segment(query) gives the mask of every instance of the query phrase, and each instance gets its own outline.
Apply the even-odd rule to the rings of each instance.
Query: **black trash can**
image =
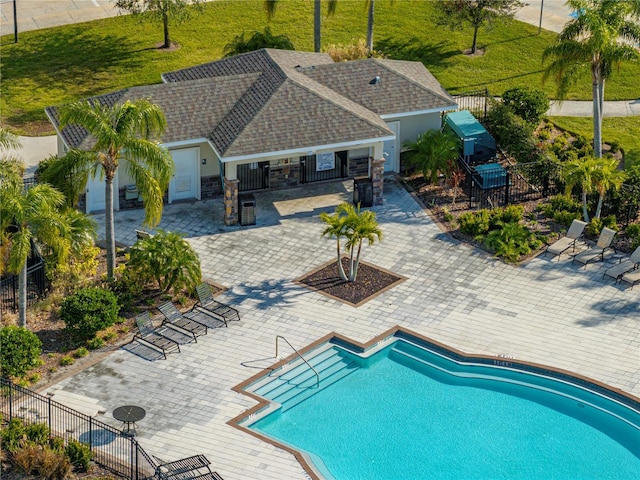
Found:
[[[250,194],[242,194],[238,196],[239,207],[238,205],[239,221],[241,226],[248,225],[256,225],[256,201],[254,195]]]
[[[356,207],[359,203],[361,207],[371,207],[373,204],[373,189],[372,180],[368,177],[354,177],[354,183],[353,202]]]

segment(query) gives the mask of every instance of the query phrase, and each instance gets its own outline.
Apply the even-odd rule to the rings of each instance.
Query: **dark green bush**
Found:
[[[95,337],[97,332],[111,326],[117,321],[120,308],[117,298],[113,292],[100,288],[91,287],[78,290],[76,293],[66,298],[61,305],[60,317],[65,323],[66,327],[77,340],[87,340]]]
[[[549,99],[543,91],[535,88],[527,87],[514,87],[504,92],[502,96],[502,103],[510,109],[514,113],[526,121],[533,124],[538,124],[549,108],[550,104]]]
[[[85,444],[75,440],[70,439],[66,447],[65,452],[74,468],[81,472],[87,472],[93,455],[88,444]]]
[[[593,218],[587,226],[587,234],[594,237],[598,236],[605,227],[618,231],[617,221],[615,215],[611,215],[601,218]]]
[[[51,433],[49,428],[46,424],[42,423],[37,423],[35,424],[29,424],[24,427],[24,432],[28,440],[33,442],[39,445],[48,445],[49,439]]]
[[[0,328],[0,374],[5,377],[22,377],[32,368],[38,366],[41,353],[42,342],[33,332],[13,325]]]
[[[570,226],[574,219],[580,219],[582,216],[582,214],[578,212],[571,212],[564,210],[554,212],[552,217],[555,222],[566,227]]]
[[[486,237],[484,242],[487,247],[494,252],[496,256],[503,258],[506,262],[515,263],[519,260],[521,256],[531,253],[532,249],[536,249],[542,247],[542,242],[524,226],[515,222],[509,223],[498,222],[496,229],[491,231]]]
[[[515,157],[518,162],[530,162],[537,161],[542,159],[542,151],[537,147],[532,126],[521,118],[514,114],[509,108],[502,104],[496,104],[490,109],[487,115],[487,126],[489,131],[494,137],[499,146]]]
[[[13,418],[9,423],[0,430],[0,434],[2,449],[12,453],[18,450],[25,436],[25,427],[22,420],[18,418]]]
[[[122,265],[116,268],[115,277],[108,285],[108,287],[117,297],[120,305],[123,310],[128,311],[134,307],[136,301],[139,299],[143,292],[144,282],[142,281],[128,269],[127,270],[126,265]]]
[[[633,249],[637,248],[640,244],[640,223],[635,223],[633,224],[629,224],[626,229],[626,236],[631,240]]]

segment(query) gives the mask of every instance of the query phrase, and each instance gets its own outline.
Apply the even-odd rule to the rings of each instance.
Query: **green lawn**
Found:
[[[182,47],[169,53],[155,48],[162,40],[161,25],[138,22],[130,16],[122,16],[93,22],[22,33],[18,44],[13,44],[12,34],[0,38],[1,81],[0,86],[0,122],[26,134],[48,133],[52,131],[42,109],[48,106],[136,85],[160,82],[160,73],[219,59],[226,43],[241,31],[262,30],[267,24],[261,0],[222,0],[204,5],[204,11],[186,23],[171,27],[172,38]],[[479,32],[479,46],[485,49],[485,55],[471,58],[462,54],[462,50],[470,46],[472,30],[459,32],[435,25],[432,3],[421,0],[377,0],[376,6],[375,44],[391,58],[422,61],[452,94],[487,87],[498,96],[504,89],[521,85],[541,86],[541,52],[556,35],[548,31],[536,36],[537,27],[519,22]],[[313,50],[313,7],[307,0],[288,0],[281,3],[270,25],[275,34],[288,34],[298,50]],[[338,3],[336,15],[323,21],[323,44],[348,43],[366,35],[366,13],[364,0],[343,1]],[[624,65],[607,84],[607,100],[638,98],[637,80],[640,76],[640,64]],[[590,96],[590,80],[585,77],[571,93],[570,98],[587,100]],[[553,95],[554,86],[551,82],[543,87],[549,95]]]
[[[640,155],[640,117],[605,117],[603,120],[603,131],[602,135],[605,143],[618,142],[627,154],[633,151],[635,156]],[[550,117],[550,120],[559,127],[573,134],[579,134],[591,141],[593,140],[593,122],[591,118],[568,117]]]

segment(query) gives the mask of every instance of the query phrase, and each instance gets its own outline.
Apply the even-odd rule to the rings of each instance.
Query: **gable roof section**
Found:
[[[422,63],[405,61],[369,58],[370,59],[299,68],[299,71],[315,81],[356,102],[379,115],[387,115],[429,110],[441,111],[456,108],[456,103]],[[380,79],[379,83],[372,83],[376,77]]]

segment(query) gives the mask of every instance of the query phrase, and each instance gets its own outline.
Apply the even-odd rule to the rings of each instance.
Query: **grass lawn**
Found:
[[[162,40],[162,29],[160,24],[142,23],[127,15],[86,23],[21,33],[19,44],[14,44],[12,34],[0,38],[0,55],[2,78],[0,85],[0,122],[21,134],[51,134],[52,129],[43,112],[44,107],[137,85],[159,83],[161,73],[221,58],[223,47],[242,31],[262,30],[267,24],[262,0],[222,0],[204,4],[204,10],[185,23],[170,28],[171,36],[181,46],[177,50],[165,51],[155,48]],[[508,25],[498,25],[490,31],[481,28],[478,45],[485,50],[484,56],[466,57],[461,51],[470,47],[472,30],[455,31],[435,25],[432,2],[420,0],[377,0],[376,5],[375,45],[390,58],[422,61],[452,94],[487,87],[496,95],[508,88],[522,85],[541,86],[541,52],[555,37],[554,33],[544,31],[539,36],[535,26],[515,21]],[[306,0],[288,0],[281,3],[270,25],[274,34],[287,34],[298,50],[313,50],[313,6]],[[366,35],[365,1],[341,1],[333,17],[323,19],[323,44],[351,42]],[[640,75],[640,64],[624,65],[607,84],[607,99],[630,99],[638,96],[637,79]],[[590,99],[590,79],[585,76],[571,92],[571,99]],[[553,83],[549,82],[543,87],[551,97],[555,91]]]
[[[640,117],[605,117],[603,120],[603,141],[607,143],[616,142],[623,148],[626,154],[632,153],[634,157],[640,156]],[[591,141],[593,140],[593,122],[591,118],[569,117],[550,117],[550,120],[559,127],[573,134],[579,134]]]

